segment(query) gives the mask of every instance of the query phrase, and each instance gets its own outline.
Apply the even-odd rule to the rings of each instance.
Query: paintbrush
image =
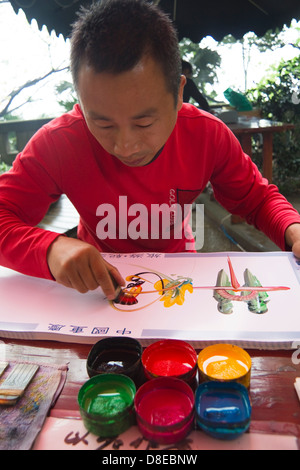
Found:
[[[114,287],[115,289],[115,295],[114,299],[112,299],[113,302],[118,303],[119,300],[122,293],[122,288],[117,282],[113,276],[109,273]]]

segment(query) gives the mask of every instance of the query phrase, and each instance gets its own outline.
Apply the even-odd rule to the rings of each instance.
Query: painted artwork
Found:
[[[191,278],[185,278],[181,276],[177,276],[174,278],[158,272],[152,271],[144,271],[125,277],[128,283],[115,300],[111,302],[115,309],[128,310],[137,310],[148,307],[158,300],[163,302],[164,306],[168,308],[175,304],[180,305],[184,305],[185,295],[186,291],[193,293],[193,286]],[[141,301],[141,296],[148,295],[152,294],[153,299],[146,299],[146,303]],[[132,308],[133,305],[137,307]],[[120,307],[121,305],[126,307]]]
[[[101,289],[82,294],[51,281],[29,277],[0,266],[0,336],[27,339],[48,339],[92,344],[106,336],[126,336],[136,338],[144,345],[162,338],[183,339],[200,348],[215,342],[232,342],[243,347],[272,349],[276,348],[289,349],[293,343],[300,345],[300,262],[290,253],[277,252],[271,253],[237,253],[183,254],[140,253],[128,254],[103,254],[104,259],[116,267],[126,281],[126,285],[122,290],[119,297],[113,302],[107,300]]]
[[[235,274],[231,260],[228,256],[228,264],[230,272],[230,280],[224,269],[219,271],[217,278],[216,288],[214,290],[214,297],[218,303],[218,311],[225,314],[229,314],[233,313],[234,306],[234,302],[246,302],[249,311],[256,314],[265,314],[268,310],[268,303],[270,300],[268,292],[273,291],[285,291],[290,289],[286,286],[279,286],[263,287],[262,285],[256,276],[252,274],[250,270],[247,267],[244,272],[244,282],[243,286],[240,285]]]
[[[230,279],[224,269],[220,270],[217,276],[216,286],[193,286],[193,279],[188,277],[177,275],[170,276],[156,271],[142,271],[126,277],[127,285],[121,291],[115,300],[110,302],[115,309],[131,311],[148,307],[158,300],[163,302],[164,306],[168,308],[176,304],[180,306],[184,304],[186,292],[193,293],[194,289],[213,290],[213,296],[217,302],[218,311],[225,314],[232,314],[234,308],[233,303],[242,301],[247,303],[249,311],[253,313],[260,314],[266,313],[268,310],[267,304],[270,299],[268,293],[270,291],[285,291],[290,289],[286,286],[279,286],[263,287],[257,277],[256,278],[247,267],[244,272],[244,283],[242,287],[237,279],[230,257],[227,258],[230,275]],[[154,294],[154,299],[149,299],[141,305],[141,296],[150,294]]]

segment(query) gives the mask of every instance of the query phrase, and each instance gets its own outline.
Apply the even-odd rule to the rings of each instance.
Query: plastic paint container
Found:
[[[87,371],[90,378],[100,374],[107,373],[123,374],[131,378],[135,382],[137,387],[144,382],[144,378],[143,369],[141,361],[142,351],[142,346],[138,341],[132,338],[116,337],[109,338],[105,338],[97,342],[92,348],[88,356],[87,363]]]
[[[113,437],[122,433],[135,423],[134,400],[136,389],[134,382],[128,376],[113,374],[102,374],[94,377],[87,381],[81,388],[78,395],[78,402],[82,419],[86,429],[97,436],[106,437]]]
[[[252,408],[251,407],[248,391],[244,386],[236,382],[224,383],[211,381],[199,385],[197,389],[195,398],[196,418],[198,427],[213,437],[220,439],[232,440],[238,437],[246,431],[247,431],[250,425]]]
[[[142,363],[144,368],[145,376],[149,379],[160,377],[173,377],[178,378],[192,385],[195,379],[197,371],[197,354],[193,347],[181,340],[161,340],[152,344],[145,349],[142,355]]]
[[[198,356],[199,381],[200,383],[212,380],[225,382],[234,381],[242,384],[248,389],[250,386],[250,381],[252,361],[248,353],[240,347],[229,344],[216,344],[203,349]]]
[[[194,407],[194,394],[190,386],[183,381],[175,378],[170,378],[164,377],[151,380],[142,385],[136,394],[135,398],[136,420],[142,435],[149,440],[161,444],[173,444],[184,439],[192,428],[194,423],[194,416],[195,412]]]

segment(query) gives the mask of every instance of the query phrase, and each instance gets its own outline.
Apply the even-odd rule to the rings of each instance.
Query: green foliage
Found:
[[[213,85],[217,79],[217,70],[221,64],[221,57],[219,53],[207,47],[201,47],[201,45],[194,43],[185,37],[179,44],[182,59],[190,62],[193,68],[193,80],[197,85],[200,91],[206,96],[207,96],[213,100],[215,97],[215,92],[209,95],[206,89],[206,84]]]
[[[244,75],[244,91],[248,89],[248,74],[252,58],[254,53],[263,53],[267,51],[274,51],[284,47],[286,43],[282,34],[285,30],[285,27],[281,32],[278,28],[274,31],[270,30],[266,32],[264,36],[258,37],[255,33],[251,32],[246,33],[242,38],[237,40],[231,35],[225,36],[219,44],[229,46],[229,47],[234,45],[239,44],[241,49],[241,57],[243,65]],[[295,43],[293,47],[298,47]]]
[[[0,162],[0,174],[4,173],[10,169],[12,167],[8,165],[4,162]]]
[[[64,81],[60,83],[55,87],[55,89],[56,95],[59,96],[58,103],[63,109],[66,113],[72,110],[74,106],[78,101],[72,82]]]
[[[217,70],[221,64],[221,58],[218,52],[212,50],[208,48],[199,48],[196,53],[193,59],[193,63],[195,68],[194,73],[194,77],[195,81],[203,90],[205,93],[205,85],[209,84],[213,85],[217,77]]]
[[[7,121],[9,121],[20,120],[20,116],[8,112],[8,113],[0,117],[0,122]]]
[[[298,192],[300,193],[300,95],[300,56],[288,61],[282,61],[277,68],[275,68],[270,76],[259,83],[256,88],[248,91],[247,96],[255,107],[261,108],[262,117],[267,119],[294,124],[295,130],[274,134],[274,180],[281,190],[287,194]],[[261,149],[256,146],[254,158],[259,163],[261,153]]]

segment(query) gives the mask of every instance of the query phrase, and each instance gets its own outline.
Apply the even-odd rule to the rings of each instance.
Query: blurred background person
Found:
[[[198,107],[206,111],[210,111],[209,105],[205,97],[201,94],[196,85],[192,79],[192,67],[190,63],[182,60],[182,72],[186,78],[186,84],[184,88],[183,97],[183,101],[188,103],[192,97],[199,106]]]

